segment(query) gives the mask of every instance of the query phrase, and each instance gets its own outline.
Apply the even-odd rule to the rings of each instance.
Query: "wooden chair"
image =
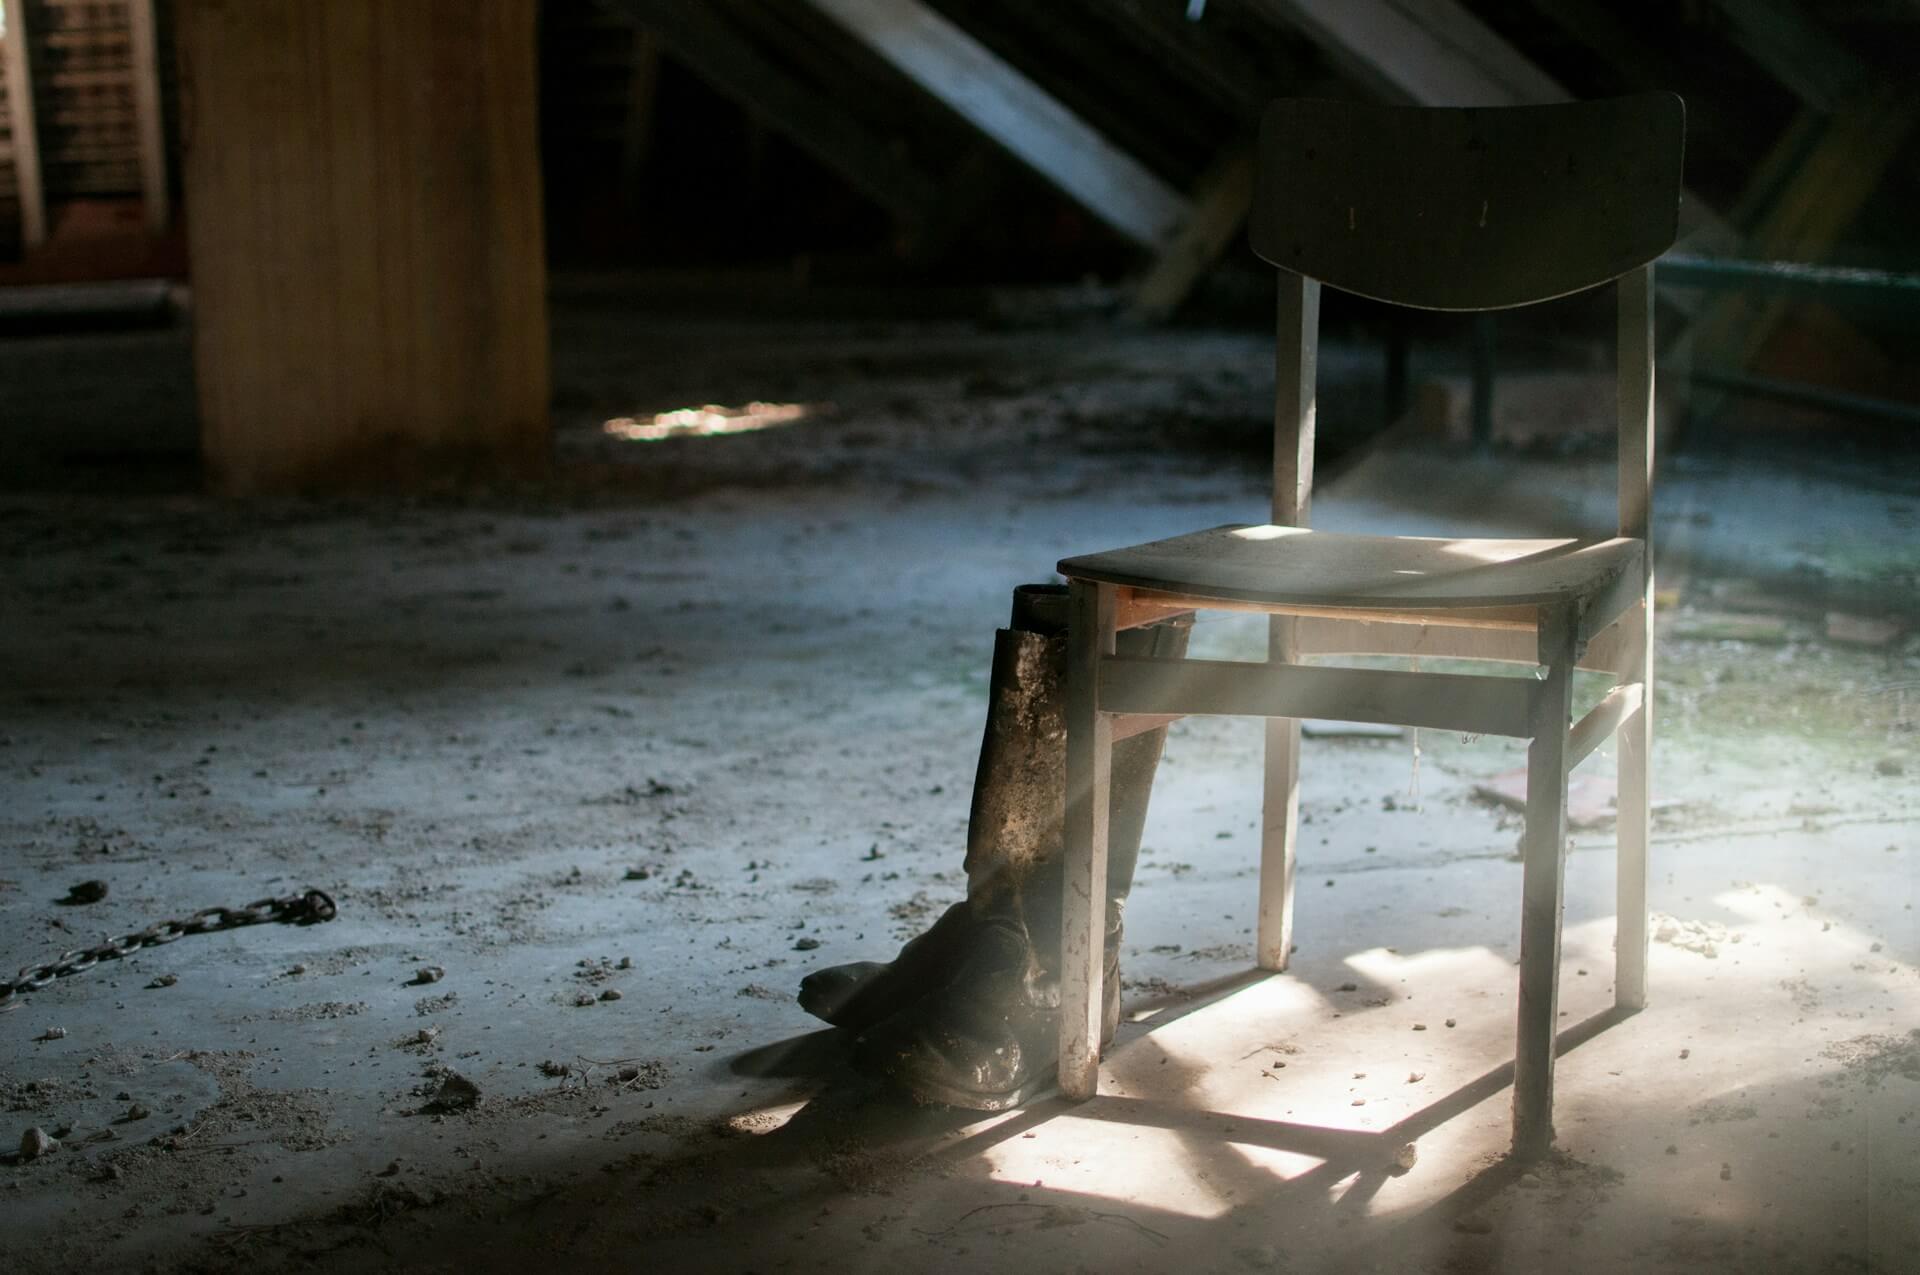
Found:
[[[1290,954],[1296,853],[1299,718],[1320,717],[1492,734],[1529,739],[1514,1116],[1514,1150],[1532,1155],[1549,1147],[1569,771],[1612,732],[1618,738],[1617,1006],[1630,1011],[1645,1004],[1649,748],[1651,744],[1653,261],[1675,239],[1684,125],[1683,102],[1671,94],[1501,109],[1427,109],[1294,100],[1273,103],[1263,122],[1251,245],[1281,271],[1272,523],[1225,527],[1061,561],[1071,594],[1060,1086],[1070,1098],[1093,1096],[1098,1079],[1110,749],[1116,739],[1190,713],[1264,716],[1267,720],[1257,961],[1262,969],[1283,970]],[[1614,281],[1618,300],[1618,536],[1605,539],[1421,539],[1308,531],[1313,461],[1317,324],[1322,284],[1406,307],[1477,312],[1534,304]],[[1207,608],[1270,615],[1266,662],[1116,658],[1115,631],[1168,615]],[[1533,678],[1308,666],[1304,658],[1329,653],[1461,657],[1537,664]],[[1615,688],[1569,730],[1575,667],[1613,673]]]

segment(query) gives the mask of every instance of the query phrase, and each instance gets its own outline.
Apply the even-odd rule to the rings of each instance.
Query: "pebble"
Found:
[[[622,999],[622,992],[615,988],[606,988],[599,995],[600,1001],[616,1001]]]
[[[1732,1172],[1730,1162],[1723,1162],[1719,1176],[1722,1181],[1732,1181]]]
[[[70,886],[65,901],[69,904],[85,905],[99,902],[107,897],[109,888],[107,882],[95,879],[80,882]]]
[[[64,1027],[55,1026],[49,1028],[39,1036],[34,1039],[38,1041],[51,1041],[65,1038],[68,1033]]]
[[[143,1105],[135,1102],[126,1111],[123,1118],[129,1121],[144,1120],[150,1116],[150,1110]]]
[[[1423,1032],[1427,1030],[1427,1026],[1423,1023],[1414,1023],[1411,1029],[1416,1032]]]
[[[37,1126],[28,1128],[23,1134],[20,1142],[19,1157],[23,1162],[37,1159],[57,1149],[60,1144],[43,1129]]]
[[[1452,1028],[1456,1027],[1456,1020],[1453,1018],[1447,1018],[1444,1023],[1444,1026],[1448,1028]]]
[[[1424,1073],[1420,1072],[1410,1072],[1407,1078],[1407,1084],[1417,1083],[1424,1079]]]
[[[793,951],[808,951],[816,949],[820,946],[820,942],[817,938],[809,937],[804,937],[794,942]]]
[[[589,1007],[596,1004],[596,998],[593,993],[583,991],[576,994],[573,999],[573,1004],[577,1007]]]
[[[1393,1165],[1395,1170],[1400,1173],[1408,1172],[1416,1165],[1418,1158],[1418,1149],[1415,1143],[1409,1142],[1400,1147],[1393,1157]]]
[[[615,969],[626,970],[633,968],[633,962],[631,957],[623,956],[616,963]]]
[[[169,973],[159,975],[146,985],[149,989],[167,988],[175,985],[178,981],[178,975]]]
[[[442,980],[445,976],[445,968],[434,965],[420,967],[410,981],[412,985],[425,985],[435,983]]]

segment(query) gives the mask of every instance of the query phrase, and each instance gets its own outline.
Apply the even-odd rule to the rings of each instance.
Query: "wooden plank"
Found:
[[[0,58],[4,58],[3,71],[8,87],[8,106],[14,170],[20,208],[21,239],[28,251],[44,243],[47,234],[46,207],[34,107],[33,76],[28,48],[29,36],[23,5],[15,3],[6,7],[4,38],[0,38]]]
[[[1643,700],[1643,688],[1638,682],[1617,686],[1577,722],[1569,733],[1564,765],[1570,771],[1575,768],[1639,709]]]
[[[137,128],[143,214],[148,233],[155,235],[164,234],[171,220],[169,181],[165,150],[158,55],[154,21],[153,0],[126,0],[131,37],[128,48],[137,114]]]
[[[1656,258],[1676,240],[1684,129],[1684,105],[1671,93],[1647,93],[1595,101],[1481,111],[1294,99],[1275,102],[1264,115],[1260,137],[1261,167],[1250,236],[1255,251],[1272,264],[1387,303],[1441,310],[1485,310],[1535,303],[1599,285]],[[1536,233],[1546,223],[1557,226],[1553,236]],[[1569,219],[1571,208],[1591,214]]]
[[[1098,711],[1097,692],[1100,666],[1114,649],[1113,589],[1083,581],[1070,583],[1066,721],[1066,738],[1059,1043],[1059,1083],[1068,1099],[1088,1099],[1096,1093],[1102,1024],[1108,845],[1111,787],[1112,718]]]
[[[1537,682],[1527,678],[1315,667],[1205,660],[1161,661],[1113,656],[1100,661],[1099,708],[1104,713],[1129,713],[1320,718],[1413,726],[1524,738],[1530,734],[1529,712]]]
[[[1454,0],[1252,0],[1254,7],[1301,30],[1356,76],[1402,100],[1424,105],[1501,106],[1566,100],[1572,95]]]
[[[1254,148],[1244,144],[1231,147],[1219,157],[1194,190],[1189,217],[1163,249],[1135,291],[1129,315],[1137,321],[1157,322],[1172,314],[1237,237],[1252,205],[1255,173]]]
[[[1772,0],[1712,0],[1728,22],[1734,43],[1810,108],[1831,113],[1848,101],[1867,80],[1867,66],[1808,13],[1802,4]]]
[[[251,0],[244,5],[185,0],[175,10],[181,65],[187,231],[194,272],[194,351],[205,461],[216,489],[245,492],[473,473],[538,473],[549,461],[548,333],[536,120],[535,1],[386,0]]]
[[[723,9],[692,0],[604,0],[623,9],[663,39],[675,57],[724,94],[739,102],[770,128],[780,132],[894,215],[915,223],[926,220],[938,206],[939,184],[837,101],[787,73],[734,32],[721,17]]]
[[[809,0],[814,7],[837,22],[933,96],[1107,224],[1136,243],[1156,248],[1168,242],[1190,213],[1185,198],[950,21],[919,0]]]

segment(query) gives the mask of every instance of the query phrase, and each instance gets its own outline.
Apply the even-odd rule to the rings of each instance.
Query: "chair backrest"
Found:
[[[1676,237],[1684,131],[1684,104],[1672,93],[1647,93],[1605,100],[1504,108],[1423,108],[1293,99],[1274,102],[1264,116],[1259,143],[1259,172],[1249,234],[1255,251],[1269,263],[1346,291],[1405,306],[1443,310],[1489,310],[1539,302],[1605,283],[1660,256]]]
[[[1292,99],[1275,102],[1264,115],[1250,236],[1255,252],[1282,269],[1277,328],[1273,522],[1307,526],[1313,477],[1319,296],[1322,284],[1391,303],[1438,310],[1492,310],[1540,302],[1617,280],[1619,535],[1649,539],[1653,461],[1653,262],[1676,237],[1684,136],[1684,103],[1672,93],[1649,93],[1599,101],[1507,108],[1419,108]],[[1651,582],[1651,544],[1642,562]]]

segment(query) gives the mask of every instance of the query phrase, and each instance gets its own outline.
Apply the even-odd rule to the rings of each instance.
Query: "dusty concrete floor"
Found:
[[[1518,897],[1517,822],[1471,789],[1521,762],[1518,746],[1452,738],[1310,741],[1297,962],[1284,976],[1250,975],[1258,727],[1200,720],[1175,727],[1152,814],[1125,955],[1128,1016],[1093,1103],[1046,1101],[997,1119],[908,1105],[860,1081],[790,997],[814,964],[886,954],[962,892],[959,862],[992,637],[1010,589],[1070,553],[1260,514],[1264,344],[1258,336],[656,326],[583,316],[559,323],[564,475],[550,486],[423,499],[232,506],[173,491],[22,491],[0,497],[0,919],[10,966],[200,908],[318,885],[340,900],[338,921],[189,938],[49,987],[0,1022],[6,1143],[34,1124],[60,1135],[60,1151],[0,1166],[6,1264],[24,1271],[146,1267],[773,1270],[1911,1270],[1920,1244],[1920,847],[1915,840],[1920,648],[1831,643],[1821,615],[1839,591],[1864,609],[1913,614],[1915,493],[1900,481],[1706,455],[1670,467],[1661,497],[1671,617],[1663,628],[1652,1008],[1616,1021],[1610,1005],[1611,839],[1604,825],[1577,832],[1569,877],[1559,1158],[1530,1168],[1504,1162]],[[1315,515],[1327,527],[1546,529],[1605,518],[1605,461],[1457,462],[1418,448],[1372,454],[1323,488]],[[833,404],[796,426],[733,438],[623,444],[594,429],[604,417],[748,398]],[[1217,653],[1258,649],[1247,624],[1207,622],[1196,641]],[[449,1071],[479,1086],[477,1107],[431,1110]],[[59,906],[69,884],[107,880],[103,903]],[[15,346],[45,366],[98,354]],[[1444,475],[1461,498],[1413,508]]]

